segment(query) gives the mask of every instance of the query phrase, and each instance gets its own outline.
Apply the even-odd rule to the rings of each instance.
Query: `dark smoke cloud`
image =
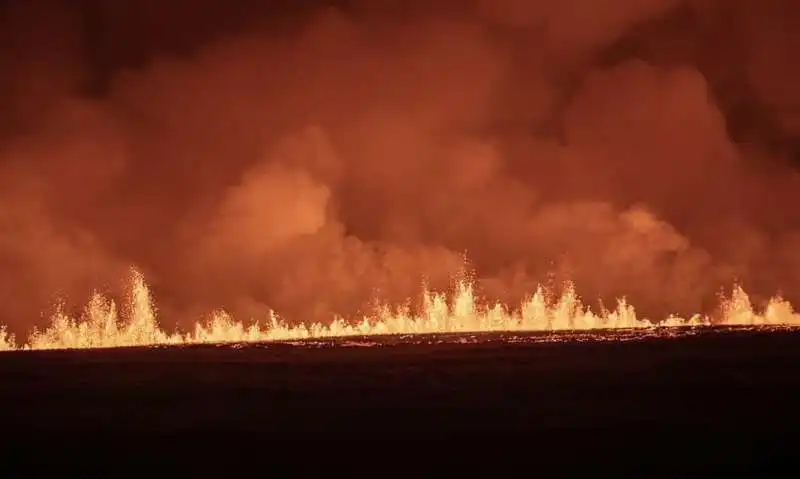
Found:
[[[131,263],[141,268],[154,286],[165,322],[182,322],[219,306],[249,316],[274,308],[293,320],[326,319],[332,312],[355,313],[377,298],[399,302],[418,293],[423,280],[434,288],[447,288],[468,257],[486,298],[516,301],[541,281],[571,279],[588,299],[626,295],[650,315],[708,309],[719,288],[739,279],[760,296],[781,290],[789,299],[800,281],[800,219],[794,211],[800,179],[771,141],[798,135],[798,79],[789,45],[798,30],[788,23],[794,3],[655,0],[617,1],[598,11],[589,1],[477,1],[472,8],[406,6],[319,8],[294,28],[276,32],[253,22],[230,22],[230,32],[211,28],[201,14],[173,29],[206,32],[204,41],[176,33],[177,42],[193,48],[168,54],[140,51],[148,60],[136,68],[103,70],[79,10],[58,10],[32,3],[4,11],[5,35],[15,40],[2,54],[3,132],[0,201],[0,253],[5,275],[0,285],[2,320],[20,332],[31,326],[59,293],[79,302],[94,287],[116,288]],[[135,35],[147,35],[106,8],[93,14],[129,53]],[[761,114],[743,122],[730,105],[733,91],[745,92]],[[680,11],[701,34],[679,43],[667,20]],[[639,49],[610,63],[606,56],[636,33]],[[739,143],[730,129],[734,120],[748,127],[748,143]],[[103,81],[103,95],[89,95],[87,84]],[[161,25],[155,12],[145,25]],[[169,28],[158,30],[168,43]]]

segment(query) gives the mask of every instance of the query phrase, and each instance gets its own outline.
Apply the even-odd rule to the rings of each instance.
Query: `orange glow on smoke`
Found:
[[[511,331],[556,331],[606,329],[642,329],[662,327],[725,325],[732,326],[800,325],[800,314],[795,314],[791,305],[780,298],[773,298],[762,313],[754,310],[746,293],[738,286],[733,288],[731,296],[723,298],[718,318],[697,314],[690,318],[671,317],[655,322],[637,317],[633,306],[621,299],[613,311],[594,312],[583,304],[570,285],[560,297],[553,298],[542,286],[515,310],[501,304],[483,308],[476,304],[472,283],[460,280],[451,296],[425,291],[423,312],[414,316],[407,308],[393,308],[383,304],[359,323],[349,323],[338,317],[329,325],[318,324],[289,326],[273,312],[265,321],[246,323],[235,319],[223,311],[214,312],[208,319],[196,323],[191,331],[167,333],[159,325],[151,293],[142,275],[134,269],[129,299],[124,314],[120,315],[115,302],[97,292],[92,296],[80,318],[69,317],[60,307],[51,318],[51,325],[43,331],[34,330],[23,344],[17,344],[4,327],[0,328],[0,349],[61,349],[234,342],[256,342],[297,339],[371,335]]]

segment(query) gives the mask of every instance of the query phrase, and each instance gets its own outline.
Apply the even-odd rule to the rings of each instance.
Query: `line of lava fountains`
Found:
[[[671,316],[657,323],[636,316],[635,308],[622,299],[618,300],[617,309],[594,312],[582,304],[573,287],[569,285],[563,294],[551,300],[546,288],[541,287],[514,311],[500,303],[488,308],[476,305],[472,282],[460,280],[451,296],[425,291],[422,312],[413,315],[407,307],[391,309],[388,305],[379,306],[373,314],[356,323],[349,323],[338,317],[330,324],[288,325],[274,313],[269,314],[266,322],[255,322],[249,326],[223,311],[215,311],[207,320],[197,322],[189,333],[167,333],[159,326],[150,290],[141,273],[133,269],[131,289],[125,314],[121,317],[114,301],[99,293],[93,295],[79,318],[71,317],[58,308],[46,329],[33,331],[24,344],[19,345],[4,327],[0,327],[0,350],[98,348],[136,346],[237,342],[260,342],[281,340],[398,334],[491,332],[581,331],[597,329],[634,329],[721,325],[732,326],[800,325],[800,314],[795,314],[790,303],[780,298],[773,298],[762,313],[754,311],[747,293],[739,286],[734,287],[730,296],[723,298],[718,319],[698,314],[688,318]]]

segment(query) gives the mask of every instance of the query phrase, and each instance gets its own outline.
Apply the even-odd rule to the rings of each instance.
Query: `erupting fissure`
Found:
[[[160,327],[150,290],[142,274],[133,269],[128,304],[124,314],[120,315],[114,301],[98,292],[92,296],[80,317],[70,317],[60,306],[51,318],[51,325],[43,330],[34,329],[25,343],[19,345],[5,327],[0,327],[0,350],[98,348],[137,346],[237,342],[259,342],[297,339],[400,334],[451,333],[515,331],[522,332],[610,329],[635,329],[715,325],[738,326],[800,325],[800,314],[795,313],[791,304],[779,297],[773,298],[763,312],[755,311],[746,292],[739,286],[734,287],[730,296],[723,298],[719,317],[697,314],[689,318],[671,316],[659,322],[637,317],[634,307],[624,299],[618,300],[616,309],[594,312],[583,304],[570,284],[560,296],[554,296],[542,286],[515,310],[501,304],[482,308],[476,304],[472,282],[460,280],[451,296],[425,291],[422,312],[414,315],[407,307],[378,306],[373,314],[356,323],[350,323],[337,316],[330,324],[289,325],[272,312],[265,321],[256,321],[249,325],[222,311],[214,311],[207,320],[197,322],[191,331],[168,333]]]

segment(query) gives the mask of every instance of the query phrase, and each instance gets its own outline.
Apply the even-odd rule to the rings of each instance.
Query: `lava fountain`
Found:
[[[333,318],[330,324],[311,324],[289,325],[272,311],[265,320],[243,322],[220,310],[199,321],[187,332],[166,332],[159,324],[151,292],[142,274],[134,269],[126,306],[120,314],[115,301],[100,293],[93,294],[80,316],[74,317],[66,314],[61,306],[50,318],[50,325],[42,330],[34,329],[20,345],[5,327],[0,327],[0,350],[26,350],[90,348],[235,342],[239,343],[302,339],[401,334],[569,331],[670,328],[692,326],[800,326],[800,314],[795,313],[791,304],[778,297],[772,299],[764,310],[759,312],[754,309],[746,292],[739,285],[733,288],[730,295],[723,298],[717,317],[699,314],[687,318],[672,316],[656,321],[637,317],[635,308],[624,299],[619,299],[614,310],[593,311],[582,303],[573,286],[568,284],[561,295],[552,295],[548,289],[541,286],[515,309],[503,304],[482,307],[477,304],[472,281],[464,280],[458,282],[451,294],[424,291],[422,308],[419,313],[412,313],[408,307],[392,307],[383,303],[358,322],[349,322],[340,317]]]

